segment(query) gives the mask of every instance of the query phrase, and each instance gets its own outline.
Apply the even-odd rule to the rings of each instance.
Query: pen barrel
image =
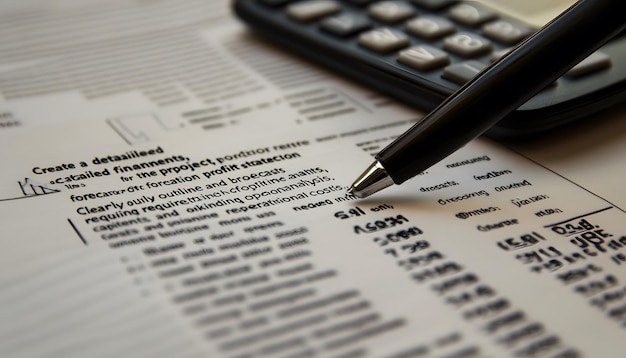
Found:
[[[396,184],[400,184],[432,166],[487,130],[597,49],[625,28],[626,0],[581,0],[575,4],[524,41],[502,58],[489,66],[453,94],[404,134],[399,137],[379,153],[376,158]]]

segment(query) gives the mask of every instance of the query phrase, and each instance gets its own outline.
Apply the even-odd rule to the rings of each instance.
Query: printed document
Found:
[[[105,123],[80,121],[5,139],[1,144],[3,157],[1,216],[3,220],[0,303],[2,356],[248,356],[499,357],[503,356],[562,357],[585,356],[618,357],[624,355],[626,236],[625,211],[515,153],[487,141],[475,141],[419,177],[365,201],[344,194],[353,176],[371,161],[370,148],[393,137],[397,130],[370,128],[361,136],[329,139],[295,131],[260,137],[234,129],[207,133],[179,131],[140,145],[129,146]]]
[[[233,19],[226,2],[208,1],[53,1],[6,2],[0,5],[0,164],[0,357],[364,357],[624,357],[626,317],[626,196],[623,189],[625,136],[608,128],[623,127],[623,107],[612,110],[584,136],[573,130],[527,142],[505,143],[480,137],[416,178],[361,200],[344,192],[380,149],[418,120],[421,114],[264,43]]]

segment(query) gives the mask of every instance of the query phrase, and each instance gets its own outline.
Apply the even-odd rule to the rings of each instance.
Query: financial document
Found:
[[[1,5],[0,142],[3,169],[0,174],[0,357],[421,357],[623,357],[626,318],[626,196],[622,185],[625,136],[614,129],[623,126],[623,110],[615,108],[586,130],[589,139],[582,144],[576,127],[526,142],[500,142],[481,137],[412,180],[364,200],[344,194],[354,178],[371,162],[373,155],[420,118],[421,114],[262,42],[232,17],[227,3],[206,1],[80,2],[8,2]]]

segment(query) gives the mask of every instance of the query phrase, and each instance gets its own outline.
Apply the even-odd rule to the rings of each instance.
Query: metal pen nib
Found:
[[[360,175],[346,192],[347,195],[354,195],[360,198],[365,198],[377,192],[394,184],[393,180],[388,175],[384,167],[377,161],[371,165]]]

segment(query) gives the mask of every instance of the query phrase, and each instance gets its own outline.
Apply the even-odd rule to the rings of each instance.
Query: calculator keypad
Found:
[[[348,40],[353,36],[360,48],[385,56],[394,56],[398,64],[424,74],[439,71],[439,79],[460,85],[468,81],[490,63],[504,54],[534,31],[530,27],[511,19],[500,16],[494,11],[475,3],[452,0],[258,0],[273,3],[287,1],[286,12],[291,19],[304,24],[314,24],[331,36]],[[611,59],[605,54],[598,51],[564,75],[575,79],[611,66]]]

